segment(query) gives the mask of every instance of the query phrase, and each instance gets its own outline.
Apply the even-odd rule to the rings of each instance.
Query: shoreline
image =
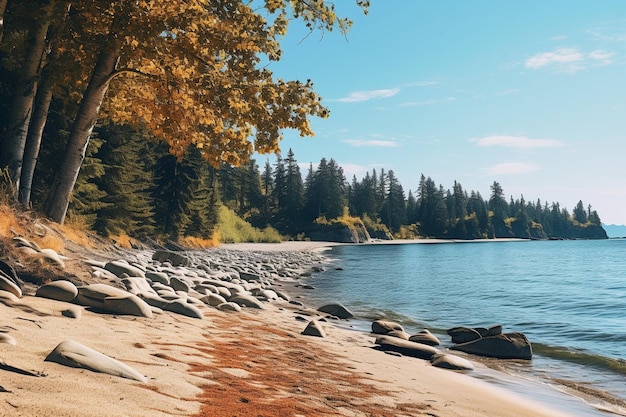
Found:
[[[1,334],[9,335],[17,344],[0,343],[0,358],[14,371],[2,370],[0,415],[127,416],[189,416],[250,415],[253,409],[258,415],[371,415],[436,415],[440,417],[496,415],[501,416],[564,416],[568,414],[471,376],[433,367],[428,361],[389,355],[374,349],[373,336],[322,322],[327,337],[321,338],[301,335],[306,323],[295,318],[313,310],[284,301],[265,302],[262,310],[247,308],[240,312],[220,311],[210,306],[200,306],[205,318],[201,320],[169,312],[157,313],[151,318],[106,313],[83,307],[80,319],[65,318],[60,312],[75,304],[31,296],[36,289],[31,286],[24,291],[28,294],[17,301],[2,300],[0,307],[4,320]],[[129,365],[148,378],[146,383],[43,361],[59,341],[73,339]],[[333,245],[326,242],[288,242],[284,244],[251,244],[224,245],[222,249],[242,252],[244,256],[252,256],[252,245],[267,259],[278,264],[271,252],[298,252],[301,258],[307,252],[322,251]],[[276,279],[274,287],[281,290],[300,282],[301,277]],[[134,264],[145,262],[146,256],[136,257]],[[19,373],[14,369],[27,370],[36,376]]]

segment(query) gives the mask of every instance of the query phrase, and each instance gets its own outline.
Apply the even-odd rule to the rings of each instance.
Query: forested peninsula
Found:
[[[607,238],[598,214],[580,201],[571,213],[559,204],[508,197],[499,182],[493,182],[489,197],[465,189],[456,181],[449,189],[416,172],[415,187],[406,193],[392,170],[373,170],[362,178],[346,179],[342,168],[331,157],[302,173],[293,152],[279,153],[283,129],[293,129],[303,136],[312,136],[309,118],[329,115],[311,81],[277,79],[265,63],[281,59],[280,43],[291,21],[299,21],[312,31],[338,31],[345,34],[352,22],[335,14],[333,2],[276,1],[256,3],[231,2],[0,1],[0,190],[3,201],[21,210],[31,210],[59,223],[70,221],[106,237],[206,245],[232,241],[323,240],[359,242],[375,239],[447,238],[451,239],[527,238],[540,239]],[[251,157],[257,154],[277,154],[275,161],[267,160],[262,168]],[[367,13],[370,1],[354,0],[357,7]]]

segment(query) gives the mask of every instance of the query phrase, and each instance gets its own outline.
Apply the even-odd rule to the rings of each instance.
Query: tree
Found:
[[[573,214],[574,220],[576,220],[578,223],[583,224],[587,223],[587,213],[583,204],[582,200],[579,200],[579,201],[576,206],[573,210]]]
[[[406,205],[403,188],[392,170],[388,170],[387,175],[388,191],[384,202],[382,212],[384,213],[383,222],[393,233],[399,231],[402,225],[406,224]]]
[[[98,11],[91,16],[92,22],[106,34],[100,37],[98,57],[83,95],[63,160],[52,185],[45,213],[56,222],[63,222],[69,198],[84,156],[84,151],[110,86],[112,91],[106,106],[108,115],[113,121],[142,125],[154,135],[167,141],[173,154],[180,158],[190,144],[201,149],[204,158],[215,166],[226,162],[237,166],[249,159],[253,150],[264,153],[277,151],[282,129],[289,128],[298,130],[302,136],[313,135],[309,123],[309,116],[326,117],[328,113],[313,90],[312,82],[274,80],[272,72],[260,64],[262,55],[271,60],[279,60],[281,52],[279,40],[286,31],[289,16],[301,19],[311,28],[348,30],[350,21],[336,17],[332,3],[321,1],[265,1],[263,9],[256,9],[257,3],[224,0],[216,1],[197,0],[164,2],[135,1],[103,2]],[[360,0],[356,3],[367,11],[368,1]],[[261,10],[269,14],[267,19],[262,15]]]

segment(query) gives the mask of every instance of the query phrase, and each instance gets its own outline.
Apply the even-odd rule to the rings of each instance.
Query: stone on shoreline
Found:
[[[332,315],[341,319],[349,319],[355,316],[345,307],[341,304],[337,303],[330,303],[332,304],[327,304],[320,307],[316,310],[318,311]]]
[[[130,315],[148,318],[153,318],[152,310],[149,304],[135,295],[129,294],[128,296],[118,297],[106,297],[103,301],[103,308],[108,312],[125,315]]]
[[[482,356],[492,357],[502,359],[525,359],[527,360],[532,358],[532,346],[524,334],[515,332],[480,338],[464,343],[452,346],[450,349],[461,351]]]
[[[35,295],[40,297],[62,301],[68,302],[73,300],[78,294],[78,290],[76,286],[71,282],[66,280],[57,280],[44,285],[38,288]]]
[[[229,301],[233,302],[242,306],[251,308],[264,309],[263,303],[251,295],[243,294],[239,294],[239,295],[232,297]]]
[[[435,354],[430,360],[433,366],[446,369],[457,370],[469,371],[474,369],[473,364],[469,361],[456,355],[446,354]]]
[[[326,337],[326,334],[324,330],[317,320],[311,320],[301,334],[309,336],[322,337],[322,338]]]
[[[143,383],[147,383],[147,378],[129,366],[119,361],[72,340],[66,340],[58,345],[45,359],[45,361],[54,362],[67,366],[86,369],[96,372],[104,373],[125,378],[139,381]]]
[[[397,352],[403,355],[425,359],[429,359],[434,355],[441,352],[435,348],[431,346],[402,339],[395,337],[384,335],[377,337],[375,342],[379,347],[380,350]]]
[[[22,291],[19,285],[8,275],[3,272],[5,271],[0,271],[0,290],[8,291],[14,295],[18,298],[22,298]]]
[[[439,339],[428,330],[424,329],[416,334],[409,337],[409,341],[421,343],[428,345],[435,346],[440,345]]]
[[[184,315],[190,317],[200,319],[204,318],[202,311],[196,306],[185,302],[180,300],[175,300],[163,307],[163,310],[173,312]]]
[[[400,331],[404,331],[403,326],[395,322],[384,320],[377,320],[372,323],[372,333],[385,335],[392,331],[396,330]]]
[[[118,277],[120,277],[125,274],[130,277],[145,277],[145,272],[135,266],[131,265],[128,262],[121,260],[117,261],[110,261],[105,264],[104,268]]]
[[[448,335],[450,335],[453,343],[464,343],[479,339],[483,336],[476,330],[472,328],[464,327],[455,327],[447,330]]]

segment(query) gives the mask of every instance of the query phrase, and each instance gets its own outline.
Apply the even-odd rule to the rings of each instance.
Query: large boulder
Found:
[[[22,291],[15,270],[11,266],[4,262],[0,260],[0,290],[8,291],[13,294],[18,298],[22,298]]]
[[[377,320],[372,323],[372,333],[377,334],[387,334],[391,331],[395,330],[404,331],[403,326],[393,321],[381,320]]]
[[[46,357],[45,361],[54,362],[67,366],[87,369],[95,372],[99,372],[121,377],[136,380],[145,383],[147,382],[147,378],[129,366],[119,361],[72,340],[67,340],[62,342]]]
[[[341,304],[337,303],[330,303],[332,304],[327,304],[320,307],[317,310],[334,316],[340,319],[349,319],[355,316],[345,307]]]
[[[377,337],[375,342],[382,351],[391,351],[399,353],[403,355],[425,359],[429,359],[436,354],[440,352],[437,349],[431,346],[402,339],[395,337],[384,335]]]
[[[76,286],[71,282],[66,280],[57,280],[44,285],[38,288],[35,295],[39,297],[47,298],[67,302],[72,301],[78,294],[78,290]]]
[[[481,356],[492,357],[502,359],[532,359],[532,346],[524,334],[515,332],[480,338],[465,343],[454,345],[450,349],[456,350]]]

